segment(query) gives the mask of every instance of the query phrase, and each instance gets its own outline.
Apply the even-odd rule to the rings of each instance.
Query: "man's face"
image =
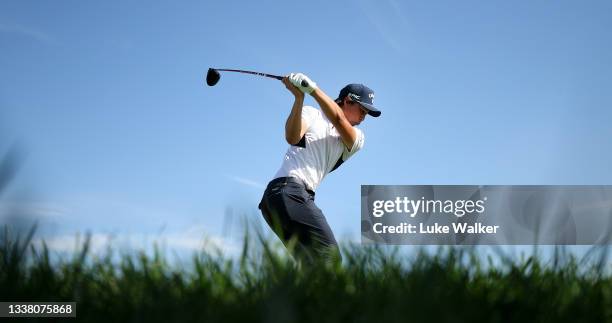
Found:
[[[346,118],[353,126],[358,125],[364,120],[367,114],[367,110],[358,103],[350,100],[349,98],[344,98],[344,108],[343,110]]]

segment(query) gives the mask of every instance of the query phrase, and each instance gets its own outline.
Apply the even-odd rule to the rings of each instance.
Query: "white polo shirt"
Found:
[[[363,147],[364,141],[364,135],[362,131],[355,127],[357,136],[352,148],[348,150],[336,129],[320,110],[310,106],[304,106],[302,109],[302,119],[306,121],[308,128],[304,136],[298,145],[293,145],[289,147],[284,157],[281,167],[276,173],[274,178],[285,177],[295,177],[301,179],[306,185],[308,189],[315,191],[325,176],[336,168]]]

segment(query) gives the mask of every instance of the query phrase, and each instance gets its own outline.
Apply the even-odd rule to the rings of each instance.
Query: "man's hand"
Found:
[[[282,81],[283,83],[289,91],[293,94],[296,99],[300,99],[303,101],[304,96],[304,92],[302,92],[299,88],[292,84],[288,77],[284,77]]]
[[[307,76],[301,73],[291,73],[288,77],[289,81],[296,87],[300,89],[303,93],[307,94],[311,94],[317,87],[316,83],[308,78]],[[303,81],[307,81],[305,83],[309,86],[303,86]]]

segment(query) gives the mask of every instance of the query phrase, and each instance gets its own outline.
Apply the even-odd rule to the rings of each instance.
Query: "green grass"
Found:
[[[298,266],[281,250],[262,240],[255,244],[245,243],[241,257],[228,258],[218,253],[202,252],[194,255],[191,264],[182,266],[170,265],[157,249],[151,257],[142,252],[122,255],[118,262],[113,260],[113,253],[110,249],[104,256],[95,257],[90,254],[88,241],[70,258],[55,262],[50,260],[50,252],[46,247],[36,248],[31,245],[31,235],[15,238],[5,228],[0,247],[0,292],[2,301],[77,301],[77,320],[87,322],[260,322],[407,322],[413,321],[472,322],[477,321],[498,322],[519,321],[570,322],[612,322],[612,282],[604,251],[592,261],[583,261],[570,255],[557,256],[549,263],[543,263],[535,256],[512,262],[502,256],[500,264],[484,263],[474,249],[441,248],[433,254],[423,252],[409,259],[382,248],[351,245],[344,247],[343,263],[321,264],[306,268]],[[51,319],[39,319],[47,323]]]

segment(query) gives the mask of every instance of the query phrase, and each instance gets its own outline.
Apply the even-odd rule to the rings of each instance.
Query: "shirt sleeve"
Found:
[[[344,150],[342,156],[342,160],[345,161],[348,159],[363,147],[365,138],[363,133],[360,129],[356,128],[353,128],[356,130],[357,136],[352,148],[349,150],[344,144]]]

